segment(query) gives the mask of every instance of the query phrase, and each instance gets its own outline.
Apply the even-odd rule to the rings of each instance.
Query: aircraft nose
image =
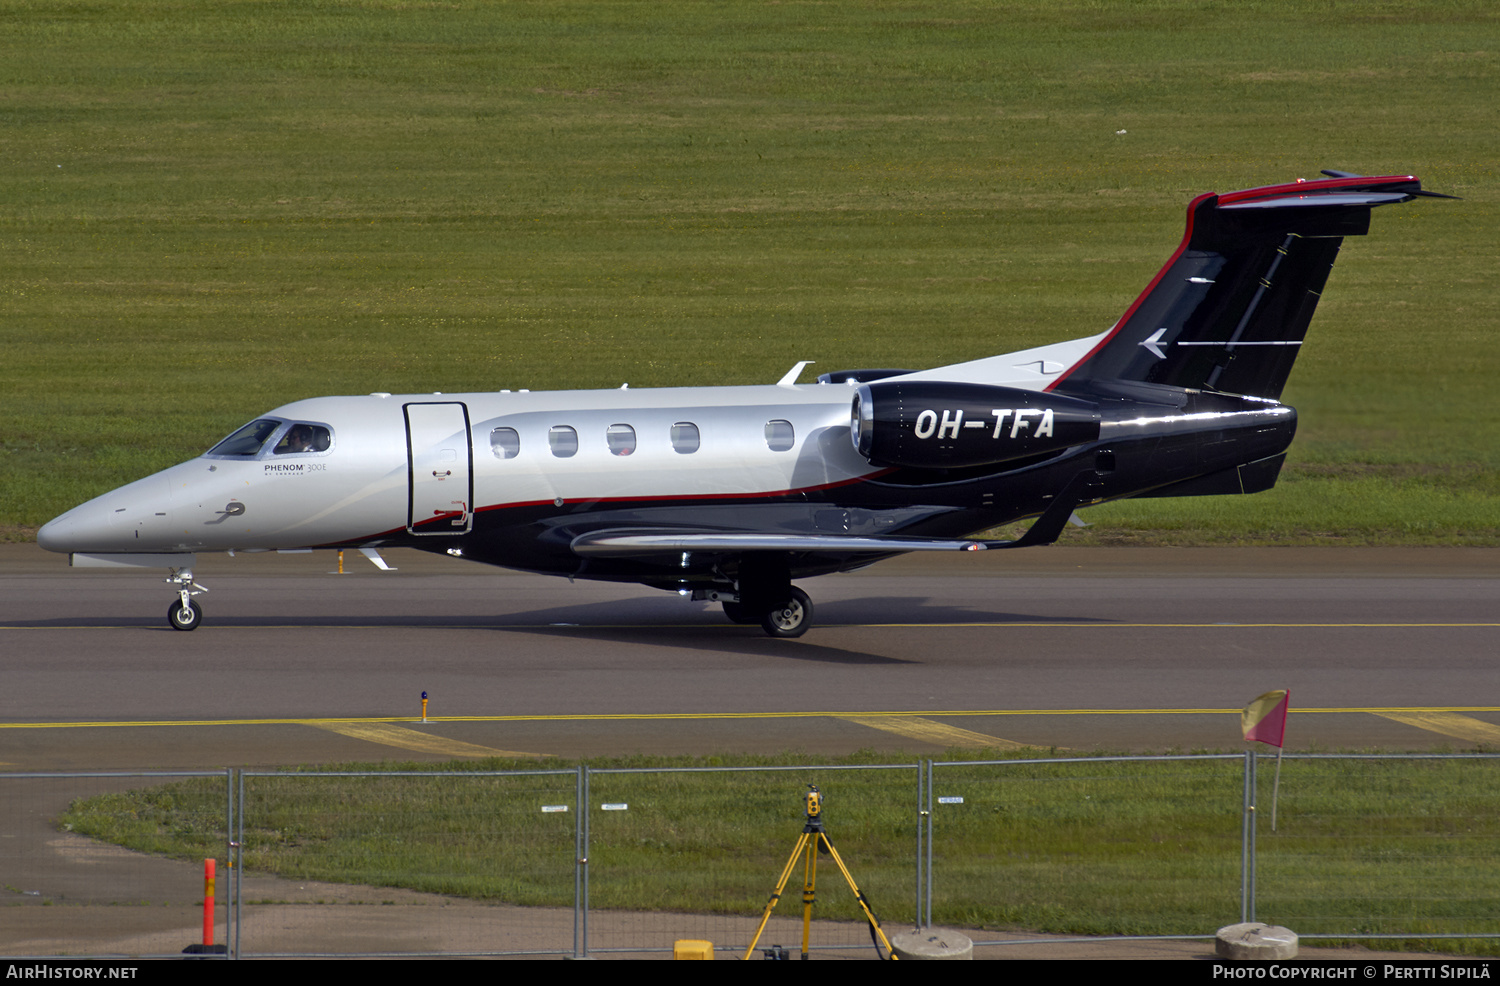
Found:
[[[64,553],[72,551],[71,545],[74,538],[73,523],[69,516],[74,512],[70,511],[44,524],[38,531],[37,540],[40,547],[50,551]]]
[[[38,531],[38,545],[47,550],[61,553],[118,552],[160,550],[157,536],[167,520],[168,486],[161,473],[93,499],[51,520]]]
[[[63,514],[44,525],[37,533],[38,546],[50,551],[64,553],[110,550],[121,550],[127,546],[114,544],[120,533],[112,529],[109,519],[109,508],[95,501],[91,501]]]

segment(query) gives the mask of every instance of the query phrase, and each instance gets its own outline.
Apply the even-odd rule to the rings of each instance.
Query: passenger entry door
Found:
[[[472,528],[472,453],[469,436],[470,430],[466,406],[461,402],[410,403],[404,406],[408,446],[409,474],[409,508],[407,530],[414,535],[455,535],[467,533]]]

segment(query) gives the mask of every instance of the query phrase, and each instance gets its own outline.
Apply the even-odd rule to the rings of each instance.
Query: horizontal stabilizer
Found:
[[[1274,487],[1286,457],[1284,453],[1229,469],[1151,490],[1138,494],[1133,498],[1155,498],[1212,495],[1233,495],[1263,492]]]

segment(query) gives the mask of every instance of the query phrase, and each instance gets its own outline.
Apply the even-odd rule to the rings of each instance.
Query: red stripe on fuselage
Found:
[[[652,502],[702,500],[714,500],[779,499],[795,495],[822,491],[853,485],[897,472],[896,468],[882,468],[867,475],[836,482],[794,489],[748,493],[721,493],[564,499],[562,505],[583,503]],[[375,534],[314,546],[328,548],[359,545],[372,540],[399,536],[408,532],[408,528],[404,526]],[[530,507],[555,506],[558,501],[549,499],[495,504],[478,508],[475,513]]]

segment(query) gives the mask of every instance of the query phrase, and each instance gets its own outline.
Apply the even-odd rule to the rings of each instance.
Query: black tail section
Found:
[[[1366,234],[1372,208],[1436,194],[1423,191],[1417,178],[1409,176],[1363,177],[1327,171],[1332,178],[1197,197],[1189,206],[1183,244],[1106,338],[1048,389],[1069,393],[1094,394],[1120,389],[1110,383],[1145,383],[1273,399],[1280,396],[1344,237]]]

